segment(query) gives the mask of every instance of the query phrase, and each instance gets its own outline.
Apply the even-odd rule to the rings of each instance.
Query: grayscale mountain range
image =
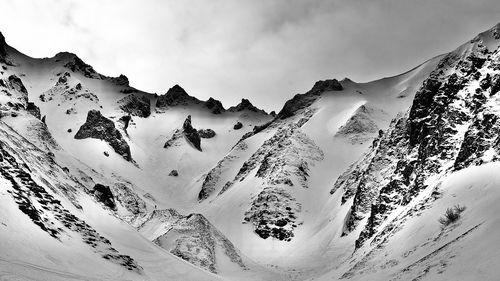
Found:
[[[33,58],[18,51],[0,33],[0,280],[360,280],[499,280],[500,255],[500,24],[481,33],[451,52],[431,58],[405,73],[365,83],[358,83],[346,78],[311,82],[311,89],[285,102],[279,112],[267,112],[253,105],[250,97],[227,109],[216,98],[201,101],[176,84],[160,96],[134,88],[125,76],[109,77],[96,71],[75,54],[63,52],[49,58]]]

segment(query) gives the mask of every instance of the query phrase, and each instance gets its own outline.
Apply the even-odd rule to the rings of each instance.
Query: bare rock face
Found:
[[[131,115],[145,118],[150,116],[151,112],[150,105],[150,101],[148,97],[144,96],[139,96],[131,94],[119,100],[118,103],[120,105],[120,109]]]
[[[127,77],[124,75],[122,74],[118,77],[114,77],[110,79],[114,84],[121,86],[129,87],[129,81]]]
[[[105,186],[101,184],[96,184],[92,190],[90,191],[94,196],[100,202],[111,209],[115,210],[116,209],[116,205],[114,197],[109,187],[110,186]]]
[[[225,110],[222,104],[219,100],[214,99],[211,97],[205,102],[205,106],[210,109],[213,114],[220,114],[224,112],[225,112]]]
[[[27,111],[38,119],[41,119],[41,115],[39,107],[37,106],[32,102],[28,102],[27,105],[26,111],[27,109]]]
[[[123,125],[123,129],[126,131],[128,129],[129,125],[132,120],[132,117],[129,115],[125,115],[121,117],[120,116],[119,123],[120,121]]]
[[[129,161],[133,161],[131,156],[130,147],[124,139],[122,135],[115,127],[114,122],[104,117],[99,111],[95,110],[89,110],[86,121],[80,128],[74,138],[77,139],[93,138],[103,140],[107,142],[114,150],[117,153],[122,156],[125,160]]]
[[[167,91],[168,92],[164,95],[159,96],[156,103],[156,107],[160,108],[164,108],[168,106],[185,105],[189,104],[191,102],[199,102],[197,99],[187,94],[185,90],[181,87],[179,85],[175,85]]]
[[[21,94],[21,99],[26,106],[28,99],[28,94],[27,90],[24,85],[21,79],[15,75],[12,75],[8,77],[8,79],[10,88],[16,91]]]
[[[254,112],[259,112],[264,114],[268,114],[265,111],[260,109],[256,107],[247,99],[245,99],[243,98],[239,104],[235,106],[229,108],[228,111],[235,112],[240,112],[246,110]]]
[[[284,188],[279,188],[267,187],[256,197],[252,203],[252,207],[245,213],[244,223],[251,223],[254,227],[255,233],[265,240],[270,237],[284,241],[290,241],[294,236],[293,230],[297,227],[296,218],[297,220],[296,213],[300,212],[301,209],[299,204],[295,202],[295,200]]]
[[[189,115],[186,119],[183,125],[183,133],[188,142],[194,146],[197,150],[202,151],[201,146],[201,138],[197,130],[192,126],[191,121],[191,115]]]
[[[199,130],[198,131],[198,132],[201,138],[212,138],[216,136],[216,132],[214,130],[210,129],[201,129]]]
[[[497,76],[490,73],[495,73],[500,55],[500,49],[490,51],[479,45],[464,52],[450,53],[441,60],[436,68],[424,82],[415,95],[410,111],[395,118],[388,130],[379,135],[366,155],[340,176],[331,192],[343,192],[342,203],[352,202],[350,211],[345,221],[344,235],[350,235],[365,218],[366,221],[355,243],[357,249],[367,243],[374,245],[383,241],[395,226],[391,223],[386,224],[394,210],[401,206],[407,206],[428,188],[428,179],[441,179],[453,171],[500,160],[500,116],[496,106]],[[435,200],[439,196],[432,190],[427,196],[426,203]]]
[[[63,66],[69,69],[73,72],[79,72],[83,74],[83,75],[88,78],[99,79],[107,78],[100,74],[95,71],[92,66],[89,65],[84,62],[78,57],[76,55],[68,53],[60,53],[55,56],[58,57],[72,57],[70,58],[72,59]]]
[[[313,102],[317,100],[321,93],[329,91],[339,91],[343,90],[342,84],[335,79],[330,79],[332,80],[317,81],[311,90],[304,94],[298,94],[294,96],[291,100],[287,101],[282,109],[275,118],[285,119],[294,115],[298,111],[306,108],[310,106]]]
[[[1,32],[0,33],[0,62],[5,63],[6,63],[7,52],[6,49],[7,44],[6,43],[5,38]]]
[[[177,170],[172,170],[169,174],[169,176],[172,176],[177,177],[179,175]]]

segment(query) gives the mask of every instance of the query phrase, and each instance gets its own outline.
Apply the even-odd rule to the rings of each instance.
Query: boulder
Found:
[[[177,177],[178,175],[178,171],[174,169],[175,170],[172,170],[169,174],[169,176],[172,176]]]
[[[199,131],[198,129],[198,134],[199,134],[201,138],[211,138],[215,137],[216,133],[214,130],[210,129],[200,129]]]
[[[234,130],[238,130],[242,128],[243,126],[243,124],[242,123],[238,121],[233,127]]]

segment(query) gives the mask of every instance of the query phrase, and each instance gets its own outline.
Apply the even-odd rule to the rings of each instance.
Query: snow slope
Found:
[[[162,95],[143,92],[130,86],[126,77],[108,77],[98,73],[74,54],[60,53],[52,58],[37,59],[28,57],[7,45],[0,35],[0,146],[1,150],[0,203],[0,277],[7,279],[38,280],[320,280],[342,279],[363,280],[495,280],[497,221],[495,214],[498,193],[494,187],[498,178],[494,174],[500,154],[497,137],[500,130],[497,93],[500,88],[500,24],[449,53],[433,58],[403,74],[366,83],[357,83],[348,79],[319,81],[306,93],[294,96],[277,115],[266,114],[245,99],[238,105],[225,110],[217,100],[200,101],[176,85]],[[467,207],[458,221],[445,227],[440,226],[438,218],[456,204]],[[212,129],[216,135],[200,137],[201,129]],[[107,196],[97,189],[97,183],[109,189]]]

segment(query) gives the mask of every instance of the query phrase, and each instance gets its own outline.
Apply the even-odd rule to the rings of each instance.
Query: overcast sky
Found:
[[[449,51],[500,21],[500,0],[354,0],[308,1],[250,0],[246,1],[190,0],[84,0],[80,1],[58,0],[0,0],[0,28],[10,45],[33,57],[51,57],[61,50],[75,53],[99,72],[109,76],[126,75],[134,87],[147,91],[162,94],[175,84],[179,84],[190,94],[204,100],[211,96],[221,100],[226,107],[236,103],[243,97],[249,98],[253,103],[268,110],[279,110],[284,102],[295,94],[308,91],[316,80],[348,77],[355,81],[364,82],[401,73],[436,55]]]

